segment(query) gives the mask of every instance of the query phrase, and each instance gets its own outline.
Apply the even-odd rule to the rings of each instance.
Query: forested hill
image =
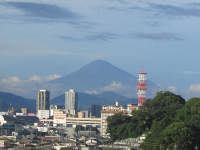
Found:
[[[145,106],[134,112],[132,117],[121,115],[123,114],[118,114],[109,118],[108,119],[108,132],[110,133],[112,141],[129,138],[135,138],[145,133],[146,134],[146,138],[144,142],[141,146],[144,150],[156,149],[160,149],[161,146],[165,149],[173,149],[175,145],[177,149],[184,150],[194,149],[196,147],[200,147],[200,98],[194,98],[186,101],[180,96],[174,94],[170,92],[159,92],[155,98],[145,104]]]

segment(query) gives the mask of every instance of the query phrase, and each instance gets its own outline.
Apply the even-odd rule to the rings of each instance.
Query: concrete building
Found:
[[[43,119],[48,119],[50,116],[50,111],[48,110],[38,110],[37,112],[37,116],[40,120]]]
[[[75,91],[74,89],[70,89],[69,91],[65,92],[65,108],[67,113],[71,116],[76,116],[77,111],[78,107],[78,95]]]
[[[88,110],[84,110],[80,111],[83,112],[85,116],[85,118],[89,118],[90,116],[90,114]]]
[[[10,145],[8,140],[4,139],[0,139],[0,149],[4,150],[3,149],[5,148],[6,150]]]
[[[122,113],[127,114],[127,109],[123,108],[124,107],[118,104],[120,103],[116,102],[115,105],[104,106],[102,107],[101,116],[101,136],[105,137],[109,137],[109,134],[107,132],[107,118],[110,116],[112,116],[118,113]]]
[[[49,110],[50,104],[50,92],[46,90],[39,90],[38,94],[37,95],[37,103],[36,108],[37,112],[39,110]]]
[[[22,108],[21,109],[21,113],[23,113],[23,115],[27,115],[28,113],[28,109],[24,107]]]
[[[85,112],[78,112],[78,116],[77,114],[78,118],[85,118]]]
[[[65,107],[61,105],[50,105],[50,116],[52,117],[54,115],[54,111],[59,110],[65,110]]]
[[[128,115],[132,115],[132,111],[133,112],[136,110],[138,110],[138,105],[136,104],[127,104],[127,111]]]
[[[82,118],[70,117],[66,117],[65,124],[66,122],[66,126],[75,127],[78,125],[87,126],[87,125],[99,128],[101,124],[101,118]],[[54,120],[52,119],[41,119],[40,122],[49,124],[53,123]]]
[[[3,115],[0,115],[0,126],[2,126],[2,125],[7,123],[7,121],[5,120]]]
[[[53,115],[53,122],[54,126],[60,125],[65,126],[66,126],[66,113],[62,110],[54,110]]]
[[[101,110],[102,106],[100,105],[92,104],[90,108],[90,110],[91,116],[96,117],[100,117],[101,115]]]

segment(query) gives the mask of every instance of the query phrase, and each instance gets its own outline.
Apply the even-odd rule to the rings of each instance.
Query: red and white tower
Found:
[[[137,88],[138,104],[138,106],[143,106],[143,105],[145,101],[146,97],[147,83],[146,85],[147,77],[147,73],[143,72],[139,72],[141,73],[138,73],[138,77]]]

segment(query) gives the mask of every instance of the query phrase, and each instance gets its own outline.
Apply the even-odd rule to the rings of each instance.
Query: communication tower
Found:
[[[138,102],[138,106],[143,106],[146,99],[147,84],[146,82],[147,80],[147,73],[143,72],[139,72],[141,73],[138,73],[137,90]]]

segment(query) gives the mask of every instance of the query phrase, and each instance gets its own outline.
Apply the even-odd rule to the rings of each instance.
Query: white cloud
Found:
[[[12,77],[5,78],[1,80],[2,82],[6,83],[13,82],[17,83],[21,81],[21,79],[19,77],[15,76],[10,76]]]
[[[43,80],[41,76],[37,75],[33,75],[29,77],[27,81],[42,81]]]
[[[60,78],[61,76],[57,74],[52,74],[45,76],[33,75],[29,77],[27,81],[32,81],[41,82],[54,80]]]
[[[133,98],[133,95],[135,98],[135,95],[133,91],[136,89],[133,87],[128,86],[119,81],[112,81],[112,82],[102,87],[95,89],[89,89],[85,91],[84,92],[88,94],[95,94],[97,95],[104,92],[113,92],[118,94],[121,95],[131,98]]]
[[[45,82],[57,79],[61,77],[60,75],[56,74],[52,74],[45,76],[33,75],[29,77],[26,79],[21,79],[20,77],[16,76],[12,76],[0,79],[0,84],[3,85],[1,84],[10,85],[15,85],[23,83],[38,82]]]
[[[190,84],[189,90],[190,92],[195,93],[200,93],[200,84],[192,84],[191,86]]]
[[[122,83],[117,81],[113,81],[113,82],[103,87],[103,91],[110,91],[115,92],[120,90],[124,88],[123,87]]]
[[[22,81],[19,77],[15,76],[11,76],[11,77],[4,78],[0,80],[0,84],[3,86],[8,85],[12,86],[12,87],[17,85],[18,84],[22,82]]]
[[[121,91],[125,91],[123,90],[126,89],[122,84],[122,83],[118,81],[114,81],[112,82],[109,84],[108,84],[101,88],[95,89],[91,89],[84,91],[85,93],[93,95],[97,95],[103,92],[117,92],[117,93]]]
[[[174,86],[171,86],[167,87],[167,90],[171,92],[176,93],[177,92],[177,88]]]
[[[43,88],[49,87],[48,85],[48,81],[49,81],[60,78],[62,76],[55,74],[49,74],[51,75],[44,76],[36,75],[32,75],[29,77],[25,79],[22,79],[16,76],[13,76],[0,79],[0,91],[5,91],[13,93],[16,93],[24,96],[28,96],[33,93],[35,93],[35,89],[36,90],[41,87],[41,88],[45,87]]]
[[[44,78],[48,81],[54,80],[62,77],[61,76],[61,75],[56,74],[52,74],[47,76]]]
[[[84,92],[88,94],[95,95],[100,94],[100,91],[96,90],[87,90]]]

